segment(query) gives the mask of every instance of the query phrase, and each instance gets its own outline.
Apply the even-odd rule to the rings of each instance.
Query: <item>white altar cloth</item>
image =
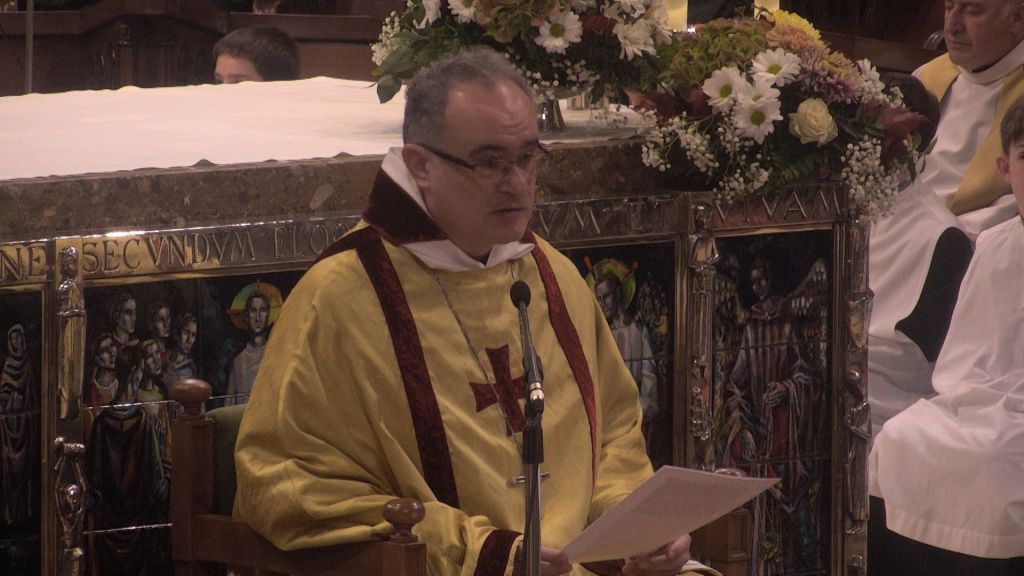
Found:
[[[99,173],[146,168],[190,167],[204,160],[217,165],[324,158],[340,155],[384,155],[390,147],[400,145],[404,99],[401,93],[384,105],[379,103],[373,83],[320,77],[295,81],[156,88],[125,87],[118,90],[96,90],[0,97],[0,180]],[[598,137],[629,137],[636,129],[607,128],[603,121],[590,119],[590,112],[566,112],[567,122],[585,129],[558,135],[558,141]]]

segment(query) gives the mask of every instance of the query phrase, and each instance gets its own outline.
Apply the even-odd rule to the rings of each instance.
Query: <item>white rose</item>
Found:
[[[820,147],[838,136],[838,128],[834,119],[828,110],[827,104],[819,98],[809,98],[801,103],[795,113],[789,114],[789,132],[800,140],[801,144],[815,143]]]

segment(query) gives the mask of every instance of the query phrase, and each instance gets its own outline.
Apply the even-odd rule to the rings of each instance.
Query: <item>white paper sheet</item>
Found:
[[[606,512],[563,549],[571,562],[589,562],[620,559],[649,552],[726,514],[766,490],[777,482],[778,478],[746,478],[711,473],[663,465],[652,477],[616,506]]]

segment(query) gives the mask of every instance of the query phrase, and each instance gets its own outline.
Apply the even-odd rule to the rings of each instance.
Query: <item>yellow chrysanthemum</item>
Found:
[[[782,10],[778,10],[773,13],[776,29],[780,28],[793,28],[802,31],[816,40],[820,40],[820,32],[806,19],[794,13]]]

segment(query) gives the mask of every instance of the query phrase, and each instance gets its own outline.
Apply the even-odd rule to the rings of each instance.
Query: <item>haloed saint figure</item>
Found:
[[[611,330],[621,355],[639,390],[640,402],[643,414],[643,429],[645,437],[650,441],[654,420],[658,410],[658,394],[657,371],[651,346],[645,330],[627,310],[622,284],[624,279],[613,272],[609,271],[599,276],[594,288],[597,299]],[[602,267],[603,262],[599,262],[595,269]]]
[[[243,319],[248,335],[248,341],[245,347],[233,360],[228,382],[227,395],[236,395],[234,403],[242,403],[246,402],[261,363],[268,338],[271,321],[271,300],[269,295],[257,288],[246,298],[243,313]]]

